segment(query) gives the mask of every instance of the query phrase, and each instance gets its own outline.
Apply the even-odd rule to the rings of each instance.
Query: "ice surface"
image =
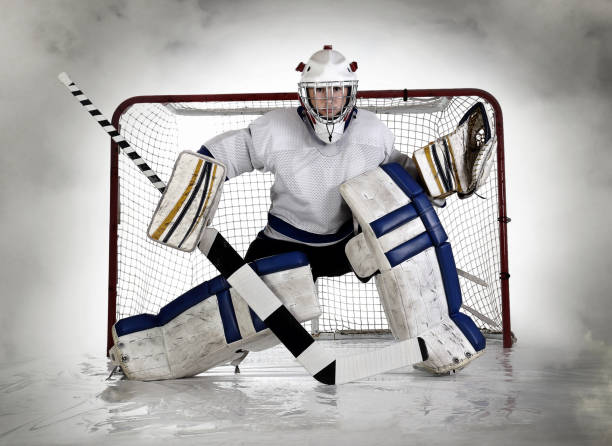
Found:
[[[232,366],[219,367],[195,378],[147,383],[121,380],[117,375],[107,382],[108,365],[105,357],[51,358],[2,365],[0,369],[0,445],[109,444],[122,445],[153,444],[210,445],[225,444],[342,445],[471,444],[603,445],[612,443],[612,357],[607,347],[594,347],[568,362],[561,360],[562,352],[539,351],[519,344],[511,350],[502,350],[500,341],[491,340],[484,356],[456,374],[436,378],[412,369],[400,370],[342,386],[325,386],[312,379],[282,347],[250,355],[241,366],[242,374],[234,375]],[[380,346],[388,341],[325,341],[328,348],[338,348],[342,354]]]

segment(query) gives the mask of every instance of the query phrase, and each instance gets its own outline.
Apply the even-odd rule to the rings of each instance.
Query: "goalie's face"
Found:
[[[333,120],[334,117],[339,116],[347,103],[349,92],[349,88],[336,85],[330,85],[326,86],[318,86],[315,88],[307,88],[308,97],[313,108],[319,116],[327,120]]]
[[[337,141],[343,134],[356,102],[357,80],[333,81],[299,82],[298,89],[300,100],[305,109],[317,137],[327,144]]]

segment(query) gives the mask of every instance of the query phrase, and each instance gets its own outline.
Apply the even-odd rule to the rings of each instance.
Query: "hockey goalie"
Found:
[[[221,198],[223,182],[253,170],[274,173],[268,222],[248,248],[245,259],[299,322],[315,318],[320,314],[314,283],[319,276],[338,276],[353,272],[363,281],[374,278],[391,331],[399,341],[423,338],[429,357],[416,367],[438,375],[461,369],[484,352],[486,341],[470,317],[460,312],[462,298],[451,246],[434,208],[455,192],[463,200],[475,193],[488,175],[496,142],[484,106],[476,103],[457,124],[455,131],[416,151],[411,159],[394,148],[394,134],[371,112],[355,108],[358,83],[356,62],[349,62],[328,44],[296,68],[302,74],[298,86],[300,105],[297,109],[278,109],[265,114],[243,129],[223,133],[206,142],[197,153],[182,153],[149,228],[149,237],[176,249],[191,251],[197,246]],[[221,363],[238,364],[248,351],[266,348],[279,341],[222,276],[196,287],[161,310],[158,315],[138,315],[115,323],[112,356],[131,379],[163,379],[195,375]]]

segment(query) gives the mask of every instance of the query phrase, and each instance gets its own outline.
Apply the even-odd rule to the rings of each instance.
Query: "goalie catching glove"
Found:
[[[460,199],[467,198],[479,189],[486,180],[493,164],[493,154],[496,147],[496,137],[492,132],[484,105],[479,102],[469,109],[460,121],[455,131],[432,142],[423,148],[415,151],[413,157],[420,175],[429,195],[434,198],[445,198],[456,191]]]
[[[485,347],[485,339],[471,319],[459,311],[462,303],[461,292],[452,251],[445,232],[431,204],[416,181],[398,164],[387,164],[358,176],[342,184],[340,191],[363,231],[346,244],[346,254],[356,274],[362,278],[376,273],[376,285],[393,335],[401,340],[420,336],[425,342],[430,359],[415,366],[439,375],[462,368],[482,353]]]
[[[217,208],[225,178],[226,167],[217,160],[197,153],[185,151],[180,153],[175,164],[170,180],[153,216],[147,233],[151,239],[171,247],[188,252],[194,251],[203,230],[211,221]]]

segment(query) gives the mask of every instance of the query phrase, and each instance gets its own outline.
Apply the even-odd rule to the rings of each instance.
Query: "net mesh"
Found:
[[[119,220],[117,240],[117,296],[115,312],[117,320],[140,313],[157,313],[162,306],[196,285],[219,274],[200,252],[184,253],[153,242],[146,237],[147,227],[160,197],[159,193],[125,156],[120,156],[118,161],[119,177]],[[291,100],[259,100],[249,101],[163,103],[159,102],[137,103],[125,111],[119,118],[120,132],[164,182],[168,180],[178,153],[184,150],[196,151],[205,141],[222,132],[245,127],[264,112],[277,108],[295,108],[299,103]],[[481,329],[493,332],[501,331],[502,322],[498,212],[498,184],[497,171],[494,167],[485,185],[478,191],[478,195],[465,200],[452,196],[438,213],[452,245],[457,267],[488,283],[487,287],[460,276],[465,311],[471,314]],[[490,117],[495,120],[494,109],[485,99],[474,96],[358,99],[356,106],[374,111],[395,135],[395,148],[408,154],[441,136],[452,132],[466,111],[478,101],[483,102]],[[373,280],[365,284],[349,274],[336,278],[319,278],[317,285],[322,314],[318,321],[306,326],[314,332],[378,332],[388,330],[387,321]],[[270,173],[252,172],[227,181],[213,224],[230,242],[242,256],[250,243],[265,225],[270,204],[269,192],[273,179]]]

